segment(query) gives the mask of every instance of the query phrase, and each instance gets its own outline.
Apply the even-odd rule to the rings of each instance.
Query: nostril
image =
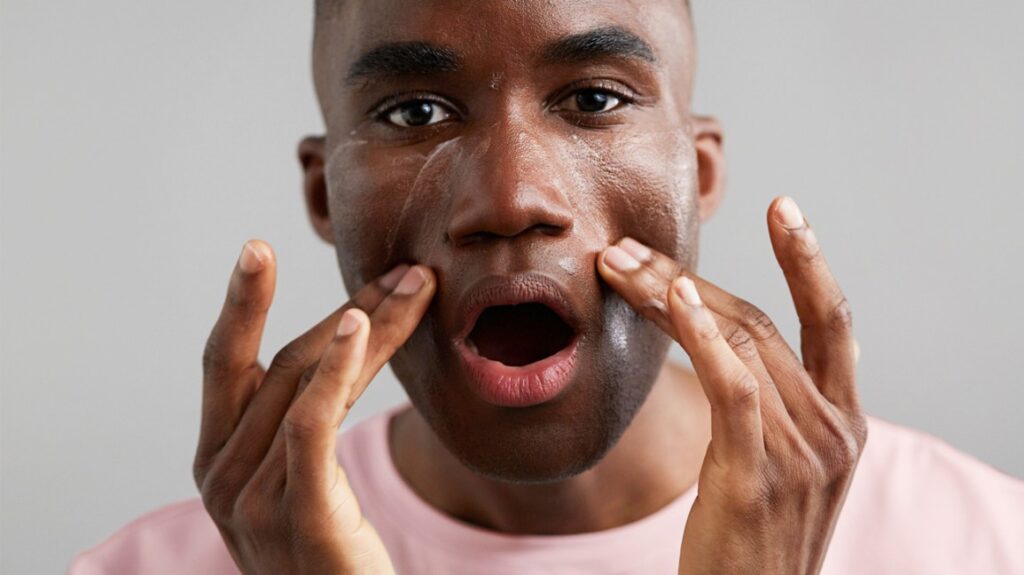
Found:
[[[559,236],[564,234],[572,229],[572,224],[571,221],[567,225],[563,226],[563,225],[537,224],[533,229],[542,234],[555,237],[555,236]]]
[[[513,235],[507,235],[490,231],[480,231],[456,236],[455,234],[448,233],[446,237],[452,243],[457,246],[463,246],[520,236],[520,235],[537,234],[553,237],[557,237],[562,235],[572,229],[571,225],[568,227],[546,224],[537,224]]]

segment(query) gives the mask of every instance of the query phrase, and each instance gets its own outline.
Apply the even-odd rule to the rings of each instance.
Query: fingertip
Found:
[[[393,291],[402,277],[403,277],[408,270],[409,266],[406,264],[399,264],[383,275],[378,277],[377,281],[381,288],[388,292]]]
[[[432,297],[437,286],[437,276],[433,269],[429,266],[422,264],[413,264],[404,274],[392,293],[400,296],[413,297],[417,300],[424,297]]]
[[[348,337],[357,331],[362,326],[364,314],[360,315],[358,308],[350,308],[343,313],[338,324],[336,332],[336,336],[340,338]]]
[[[678,298],[685,304],[691,307],[701,307],[703,304],[696,286],[692,279],[686,276],[682,275],[673,281],[672,288]]]
[[[421,289],[424,291],[428,291],[436,287],[437,279],[436,273],[434,271],[431,267],[424,264],[417,264],[413,266],[423,275],[424,283]]]
[[[714,322],[709,310],[702,301],[695,283],[690,277],[680,275],[672,281],[668,292],[669,307],[676,332],[680,339],[677,341],[685,347],[690,338],[685,334],[704,332],[708,331]]]
[[[272,248],[264,241],[257,239],[250,239],[244,243],[241,253],[238,260],[238,267],[244,272],[248,274],[254,274],[260,272],[272,263],[274,257]]]
[[[637,261],[642,264],[650,264],[654,259],[654,253],[650,247],[629,236],[625,236],[619,241],[617,245]]]
[[[608,269],[620,275],[625,275],[638,270],[642,267],[641,263],[627,251],[618,245],[612,245],[604,249],[601,256],[603,265]]]
[[[403,296],[409,296],[417,294],[426,288],[431,274],[420,265],[415,265],[407,270],[392,292],[393,294]]]
[[[598,270],[603,274],[607,273],[609,267],[606,261],[607,254],[609,249],[614,246],[610,245],[602,249],[598,252],[595,259]]]
[[[790,231],[802,228],[806,225],[806,220],[802,212],[793,198],[784,195],[776,197],[771,206],[770,212],[776,223],[785,229]]]

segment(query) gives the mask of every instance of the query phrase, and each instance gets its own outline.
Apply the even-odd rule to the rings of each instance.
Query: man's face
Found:
[[[580,473],[597,463],[619,438],[649,394],[670,340],[599,281],[594,258],[604,248],[627,234],[673,257],[691,270],[696,264],[700,212],[708,213],[698,176],[698,136],[688,110],[694,57],[684,1],[535,1],[499,2],[351,0],[320,15],[314,50],[314,77],[328,133],[306,156],[307,191],[325,187],[321,231],[335,244],[344,281],[350,294],[400,262],[432,266],[438,278],[437,294],[423,322],[390,362],[411,400],[447,448],[468,467],[493,478],[518,482],[555,481]]]

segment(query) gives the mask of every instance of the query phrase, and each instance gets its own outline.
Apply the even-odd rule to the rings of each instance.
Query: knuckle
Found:
[[[316,362],[305,369],[300,379],[296,392],[296,397],[301,394],[304,389],[310,384],[320,369],[320,362]]]
[[[706,344],[711,342],[722,335],[717,325],[713,322],[707,322],[697,326],[695,330],[697,338],[701,344]]]
[[[209,470],[211,463],[208,459],[197,454],[193,459],[192,468],[192,474],[195,486],[201,490]]]
[[[849,427],[859,452],[862,452],[866,445],[868,437],[868,426],[864,414],[858,411],[850,417]]]
[[[752,519],[762,516],[775,506],[775,502],[779,497],[779,486],[769,477],[764,476],[751,480],[735,481],[730,488],[733,495],[730,499],[732,503],[734,512],[744,517]]]
[[[743,370],[725,379],[728,383],[726,388],[727,392],[726,400],[730,406],[743,406],[757,401],[759,389],[759,385],[755,377],[748,370]]]
[[[214,375],[225,373],[229,367],[225,357],[223,348],[219,341],[214,337],[210,337],[206,342],[203,350],[202,359],[202,367],[205,374]]]
[[[779,332],[776,326],[766,313],[756,306],[748,302],[743,302],[740,307],[739,320],[740,324],[744,330],[748,332],[753,339],[757,341],[763,341],[773,337]]]
[[[856,466],[862,450],[860,441],[853,432],[846,432],[837,436],[828,450],[822,455],[830,477],[843,477],[850,473]]]
[[[223,525],[228,523],[232,520],[235,501],[235,493],[236,487],[234,481],[222,474],[210,474],[204,480],[200,490],[202,502],[208,513],[215,523]]]
[[[737,326],[726,327],[723,332],[723,336],[728,344],[733,350],[737,357],[746,362],[757,358],[759,354],[751,334],[747,330]]]
[[[846,297],[841,295],[839,300],[829,311],[826,318],[826,323],[830,330],[839,333],[846,333],[852,330],[853,324],[852,310]]]
[[[321,427],[320,423],[321,417],[313,410],[293,407],[285,417],[283,422],[286,438],[300,443],[308,440],[318,433]]]
[[[307,370],[309,379],[307,382],[312,380],[318,373],[323,377],[330,381],[334,381],[339,376],[342,371],[343,363],[339,361],[335,358],[324,361],[319,361],[310,367],[310,370]]]
[[[779,464],[778,474],[786,486],[787,491],[793,493],[805,493],[817,490],[819,486],[827,482],[828,475],[822,460],[816,452],[800,438],[794,438],[790,440],[791,447],[789,456]]]
[[[305,345],[294,340],[279,350],[272,359],[271,366],[284,371],[293,371],[301,368],[305,368],[308,361],[308,351]]]
[[[271,526],[271,516],[267,503],[258,489],[246,487],[240,494],[233,505],[233,512],[236,522],[242,526],[250,533],[262,533],[268,531]]]
[[[860,449],[855,439],[851,434],[847,434],[839,444],[830,452],[829,459],[830,466],[834,475],[843,476],[853,470],[859,459],[860,453]]]

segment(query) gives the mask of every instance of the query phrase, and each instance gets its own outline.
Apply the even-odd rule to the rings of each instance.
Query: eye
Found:
[[[435,101],[423,99],[417,99],[403,102],[385,110],[380,114],[380,118],[400,127],[420,127],[435,124],[451,118],[453,114],[447,108]]]
[[[608,112],[620,106],[624,100],[616,94],[608,90],[591,88],[579,90],[568,96],[558,107],[571,111],[596,114]]]

